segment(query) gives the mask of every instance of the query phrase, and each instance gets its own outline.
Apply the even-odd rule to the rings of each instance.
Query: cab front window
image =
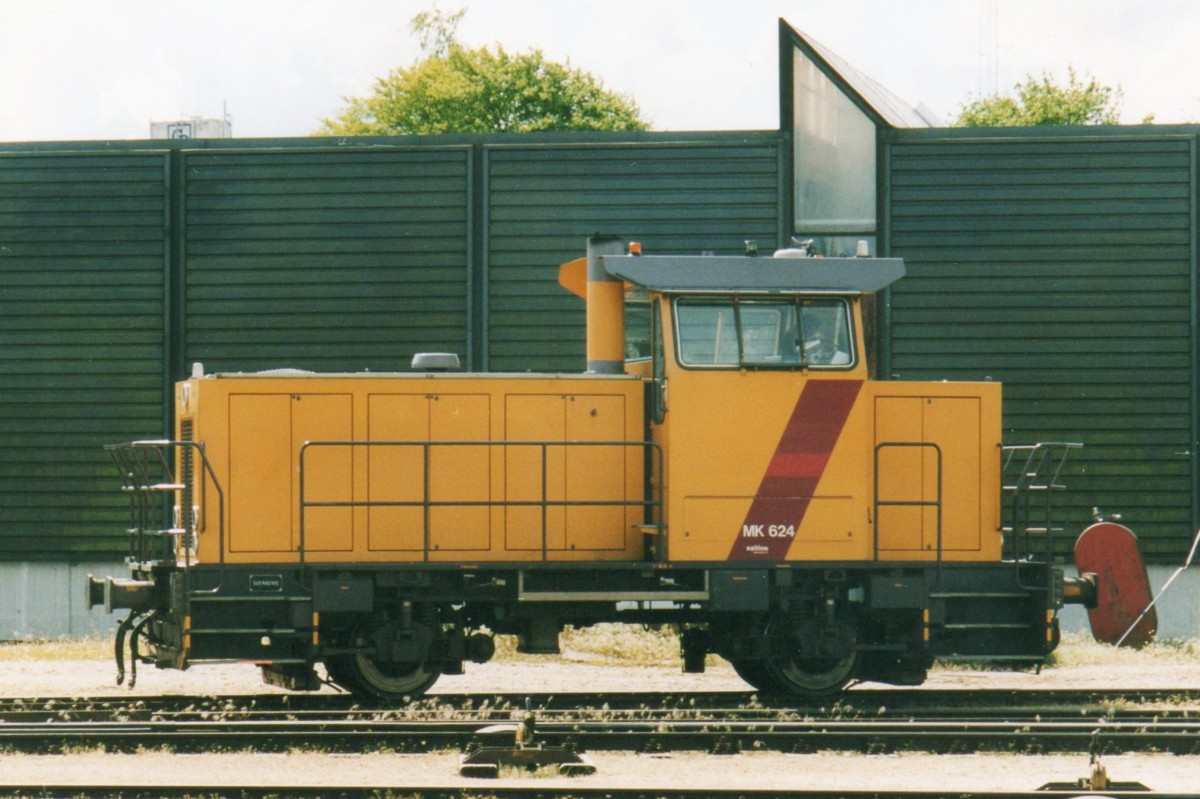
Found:
[[[856,360],[848,301],[838,298],[692,298],[680,297],[674,303],[678,359],[683,366],[717,368],[851,368]]]

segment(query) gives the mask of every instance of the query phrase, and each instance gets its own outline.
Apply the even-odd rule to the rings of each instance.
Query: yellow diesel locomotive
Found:
[[[702,672],[707,653],[717,653],[762,692],[803,695],[833,692],[855,679],[919,685],[935,657],[1039,664],[1058,642],[1057,610],[1095,594],[1088,578],[1066,578],[1049,557],[1050,522],[1031,522],[1030,503],[1057,488],[1059,453],[1046,444],[1005,452],[1001,445],[1001,386],[996,384],[872,380],[864,321],[873,295],[905,274],[901,259],[816,258],[788,250],[768,256],[651,256],[614,238],[594,237],[585,258],[562,266],[559,282],[587,302],[587,372],[579,374],[460,373],[450,355],[417,356],[412,373],[320,374],[295,371],[206,375],[201,368],[175,388],[175,438],[111,447],[131,504],[129,576],[89,579],[90,603],[131,612],[119,626],[117,651],[167,669],[229,660],[259,663],[268,682],[303,691],[320,687],[319,664],[332,682],[377,701],[419,696],[439,677],[492,657],[494,634],[516,634],[521,652],[556,653],[561,628],[605,622],[673,625],[680,633],[683,669]],[[1002,493],[1004,459],[1017,463],[1008,494]],[[1013,502],[1008,527],[1002,525],[1001,501]]]

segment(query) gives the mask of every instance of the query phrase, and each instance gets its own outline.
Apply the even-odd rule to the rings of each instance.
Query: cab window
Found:
[[[650,297],[646,289],[626,284],[625,292],[625,361],[631,361],[651,358],[651,340]]]
[[[674,304],[678,358],[682,365],[695,367],[814,368],[844,369],[854,366],[855,358],[848,301],[838,298],[761,298],[726,297],[722,298],[677,298]]]

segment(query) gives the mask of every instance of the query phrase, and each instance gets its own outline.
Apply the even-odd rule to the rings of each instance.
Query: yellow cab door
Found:
[[[858,327],[852,323],[858,306],[852,297],[746,295],[664,296],[658,300],[663,332],[667,469],[669,477],[669,555],[671,560],[858,560],[869,556],[871,536],[863,506],[870,487],[860,461],[867,444],[858,408],[866,373]]]

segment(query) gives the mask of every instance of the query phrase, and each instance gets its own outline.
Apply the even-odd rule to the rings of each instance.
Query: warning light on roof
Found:
[[[628,246],[628,254],[633,255],[642,255],[642,246],[640,242],[630,242]]]

